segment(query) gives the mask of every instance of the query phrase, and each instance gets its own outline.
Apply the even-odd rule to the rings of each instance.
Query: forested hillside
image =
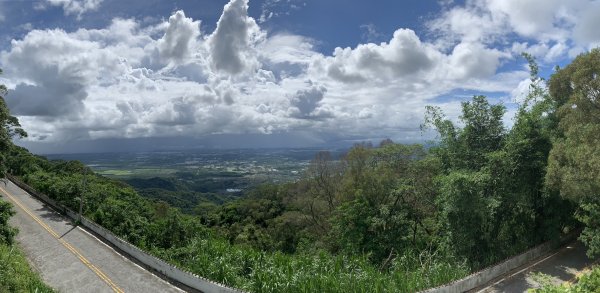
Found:
[[[582,226],[584,230],[581,238],[592,254],[600,253],[600,102],[600,49],[578,56],[570,66],[557,70],[547,82],[537,77],[537,67],[529,55],[532,84],[529,97],[521,103],[511,128],[507,129],[502,119],[506,111],[504,105],[492,104],[482,95],[462,103],[462,114],[459,122],[449,120],[440,108],[426,108],[424,128],[434,129],[439,135],[433,147],[395,144],[387,139],[377,146],[358,144],[341,158],[333,158],[327,152],[318,153],[301,181],[283,185],[263,185],[246,197],[220,205],[201,204],[194,208],[195,215],[188,215],[162,201],[152,201],[140,196],[128,185],[93,174],[90,169],[77,162],[52,162],[11,144],[5,153],[2,166],[38,190],[77,210],[81,199],[87,217],[141,248],[210,279],[253,292],[409,292],[446,283]]]

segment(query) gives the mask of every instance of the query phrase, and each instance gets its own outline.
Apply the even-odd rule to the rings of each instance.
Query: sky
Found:
[[[600,45],[600,1],[582,0],[527,0],[407,1],[303,0],[128,0],[9,0],[0,2],[0,65],[4,72],[0,79],[10,90],[5,99],[12,113],[18,117],[30,137],[17,142],[36,153],[100,152],[196,148],[299,147],[346,146],[363,141],[377,141],[386,138],[405,143],[421,142],[432,138],[432,133],[420,131],[426,105],[440,106],[450,119],[456,120],[460,114],[460,103],[480,93],[506,106],[505,124],[509,128],[516,109],[529,87],[529,73],[521,52],[527,52],[536,57],[543,77],[548,77],[556,66],[565,66],[576,56]]]

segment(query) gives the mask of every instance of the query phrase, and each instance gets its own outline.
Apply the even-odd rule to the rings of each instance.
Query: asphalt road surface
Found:
[[[586,250],[581,242],[576,241],[548,255],[544,256],[514,270],[482,287],[475,289],[469,292],[526,292],[528,288],[537,288],[540,286],[539,279],[540,281],[539,272],[549,276],[552,283],[557,284],[574,281],[581,272],[587,269],[592,265],[599,261],[590,259],[585,254]]]
[[[15,239],[25,252],[28,259],[47,284],[61,292],[181,292],[183,291],[139,266],[110,247],[86,231],[76,226],[70,221],[42,203],[9,181],[5,184],[0,182],[0,193],[3,199],[13,204],[16,213],[9,222],[20,231]]]

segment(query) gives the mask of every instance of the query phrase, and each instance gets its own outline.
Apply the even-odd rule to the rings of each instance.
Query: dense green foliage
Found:
[[[8,223],[9,218],[14,214],[14,210],[13,212],[12,207],[9,202],[0,201],[0,242],[8,245],[12,245],[14,236],[17,234],[17,229],[11,227]]]
[[[437,179],[440,187],[438,200],[447,236],[458,254],[467,258],[473,267],[480,267],[517,253],[544,240],[555,238],[561,229],[570,225],[571,210],[568,203],[555,194],[544,191],[544,179],[547,159],[551,146],[550,132],[547,111],[546,96],[530,96],[530,100],[522,104],[515,118],[515,123],[511,130],[505,130],[501,120],[505,108],[501,105],[490,105],[484,97],[478,96],[470,102],[463,103],[463,114],[460,118],[464,128],[459,129],[450,121],[443,118],[440,109],[429,108],[426,122],[440,132],[441,144],[430,151],[441,159],[444,171]],[[532,95],[538,94],[534,87]],[[535,98],[541,99],[536,103]]]
[[[569,65],[563,69],[559,69],[552,77],[550,81],[550,93],[558,110],[559,125],[557,137],[550,155],[547,179],[549,187],[559,191],[562,196],[569,199],[578,204],[577,218],[586,225],[581,238],[588,247],[590,255],[600,255],[600,86],[600,49],[594,49],[589,53],[580,55]]]
[[[174,207],[179,208],[183,213],[192,214],[196,213],[195,208],[199,205],[210,206],[219,205],[239,197],[234,194],[221,194],[208,191],[218,189],[223,190],[233,182],[232,180],[211,180],[208,178],[195,178],[188,173],[179,172],[173,177],[130,178],[123,181],[132,186],[142,197],[147,198],[153,201],[163,201]],[[223,174],[218,175],[223,176]]]

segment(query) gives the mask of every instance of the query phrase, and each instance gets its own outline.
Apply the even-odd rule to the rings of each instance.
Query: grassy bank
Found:
[[[231,245],[224,240],[214,239],[196,239],[185,247],[154,252],[158,256],[207,278],[250,292],[416,292],[420,290],[444,284],[463,277],[469,274],[469,270],[464,264],[442,261],[431,255],[412,255],[408,253],[392,262],[389,269],[381,270],[370,263],[366,256],[353,256],[333,255],[324,251],[307,254],[295,254],[291,255],[278,252],[266,252],[239,245]]]
[[[23,253],[18,246],[14,244],[12,245],[0,244],[0,292],[57,292],[45,284],[37,273],[33,271]]]
[[[528,292],[531,293],[572,293],[595,292],[600,292],[600,267],[596,266],[594,269],[589,272],[578,277],[576,282],[574,284],[568,283],[557,285],[552,284],[550,279],[541,278],[542,288],[536,289],[529,289]]]

